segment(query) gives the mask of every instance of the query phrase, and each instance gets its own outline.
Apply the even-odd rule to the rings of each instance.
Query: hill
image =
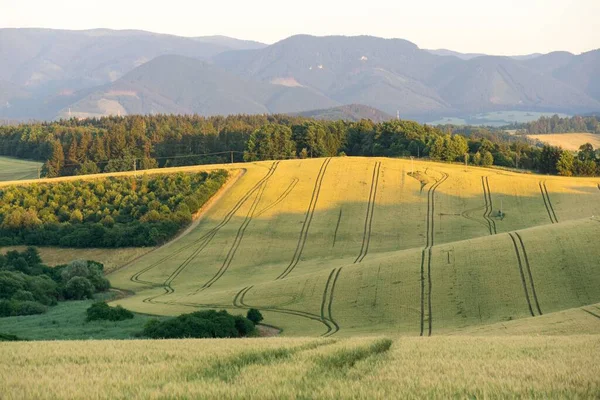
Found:
[[[80,117],[90,117],[111,114],[149,114],[162,113],[214,115],[279,113],[285,111],[300,111],[316,106],[326,107],[337,105],[333,101],[309,89],[298,87],[289,87],[253,81],[236,76],[214,65],[187,57],[170,55],[158,57],[138,67],[110,85],[90,94],[71,106],[62,110],[59,115],[66,117],[70,114]]]
[[[266,322],[281,327],[285,335],[352,335],[389,333],[407,335],[437,335],[500,322],[537,316],[600,302],[597,266],[598,250],[591,244],[600,231],[598,220],[589,218],[600,213],[599,179],[565,178],[519,174],[476,168],[402,160],[363,158],[334,158],[245,164],[246,174],[206,213],[206,217],[186,236],[144,256],[109,276],[114,286],[137,293],[117,303],[138,312],[171,315],[202,308],[226,308],[238,313],[255,306],[265,313]]]
[[[600,147],[600,135],[588,133],[564,133],[562,134],[549,134],[527,135],[528,138],[539,140],[541,142],[560,147],[566,150],[574,151],[578,151],[581,146],[587,143],[592,144],[596,148]]]
[[[576,84],[574,78],[563,74],[544,74],[544,56],[519,58],[484,56],[472,57],[440,56],[419,48],[411,42],[397,39],[386,39],[364,36],[350,37],[336,36],[320,37],[297,35],[281,41],[263,49],[246,52],[225,52],[215,56],[215,62],[234,72],[266,81],[285,79],[313,88],[341,103],[360,103],[375,107],[393,115],[398,109],[403,115],[419,119],[440,115],[455,115],[463,113],[503,110],[557,111],[595,110],[600,107],[600,99],[594,96],[594,91],[584,90],[582,84]],[[589,60],[580,80],[590,79],[594,73],[589,67],[598,65],[590,55],[577,56],[570,54],[569,65],[575,65],[584,59]]]
[[[420,49],[416,44],[400,39],[385,39],[368,36],[324,36],[296,35],[271,45],[220,36],[188,38],[141,31],[115,31],[104,29],[73,31],[41,29],[0,29],[0,119],[55,119],[60,111],[75,108],[84,115],[117,114],[124,111],[108,98],[102,104],[79,102],[93,93],[101,92],[142,65],[160,56],[175,55],[206,61],[229,72],[231,78],[245,81],[238,92],[226,81],[214,80],[215,88],[223,85],[229,88],[220,97],[226,97],[221,113],[232,114],[238,111],[251,81],[253,86],[269,84],[285,88],[303,88],[306,96],[285,92],[267,108],[286,113],[352,104],[364,104],[394,116],[399,111],[403,117],[424,121],[498,111],[554,112],[570,114],[600,111],[600,90],[597,85],[600,66],[600,49],[577,55],[566,52],[556,52],[544,55],[502,57]],[[201,107],[192,107],[167,88],[182,85],[178,63],[163,67],[161,79],[164,85],[154,88],[153,104],[182,115]],[[242,109],[255,113],[265,113],[264,103]],[[206,74],[205,80],[216,79],[210,70],[198,67],[197,74]],[[150,114],[153,107],[137,107]],[[315,95],[322,99],[311,105]]]
[[[329,120],[333,121],[337,120],[354,121],[359,121],[362,119],[368,119],[377,122],[383,122],[395,118],[390,115],[372,107],[359,104],[353,104],[326,109],[306,111],[294,114],[295,115],[322,120]]]

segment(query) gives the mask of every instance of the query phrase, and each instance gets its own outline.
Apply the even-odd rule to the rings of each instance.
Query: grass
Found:
[[[399,338],[392,341],[384,338],[314,339],[303,338],[176,340],[156,341],[40,342],[0,343],[0,385],[3,389],[3,398],[73,399],[178,398],[472,398],[595,398],[600,392],[599,335],[581,336],[545,336],[471,337]],[[66,384],[60,384],[60,377],[69,376]]]
[[[153,317],[136,314],[133,319],[115,322],[111,321],[96,321],[86,322],[86,309],[95,301],[91,300],[60,302],[57,306],[50,307],[48,312],[40,315],[9,317],[0,319],[0,332],[16,335],[20,338],[32,340],[75,340],[98,339],[126,339],[133,338],[136,333],[141,332],[146,322]]]
[[[596,148],[600,147],[600,135],[589,133],[563,133],[561,134],[549,134],[527,135],[528,138],[535,139],[549,144],[553,146],[559,146],[566,150],[577,151],[581,145],[588,143],[592,144]]]
[[[30,161],[1,156],[0,157],[0,181],[15,181],[31,179],[36,179],[38,176],[38,172],[42,165],[40,162]]]
[[[599,178],[567,178],[517,174],[512,172],[417,161],[371,158],[337,158],[254,163],[246,165],[247,172],[208,210],[198,226],[176,242],[156,250],[108,276],[114,286],[136,292],[134,296],[116,302],[137,312],[172,315],[201,308],[224,308],[241,314],[249,307],[258,307],[266,316],[265,322],[282,328],[284,336],[331,335],[343,336],[385,334],[418,335],[440,334],[532,316],[528,298],[535,316],[600,302],[600,282],[596,264],[600,251],[592,242],[600,232],[600,222],[589,218],[600,213]],[[497,218],[500,207],[506,217]]]

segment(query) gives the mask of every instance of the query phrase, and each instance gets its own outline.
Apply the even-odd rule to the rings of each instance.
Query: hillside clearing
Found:
[[[527,135],[528,138],[535,139],[553,146],[561,147],[566,150],[577,151],[581,145],[588,143],[592,144],[596,148],[600,147],[600,135],[589,133],[564,133],[560,134],[547,134]]]
[[[14,181],[36,179],[43,163],[19,159],[8,157],[0,156],[0,182],[5,181]]]

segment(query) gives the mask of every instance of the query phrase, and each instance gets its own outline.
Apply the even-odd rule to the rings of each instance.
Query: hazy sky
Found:
[[[402,1],[366,0],[354,2],[346,0],[252,0],[242,1],[220,0],[203,1],[161,0],[0,0],[0,27],[40,27],[70,29],[106,28],[121,29],[139,29],[185,36],[196,36],[217,34],[272,43],[294,34],[329,35],[333,34],[352,35],[365,34],[389,38],[402,38],[412,41],[422,48],[445,48],[457,51],[509,55],[566,50],[577,53],[600,47],[600,0],[420,0]]]

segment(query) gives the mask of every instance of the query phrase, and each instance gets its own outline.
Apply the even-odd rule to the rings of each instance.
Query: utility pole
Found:
[[[468,166],[468,153],[465,153],[464,157],[465,163],[465,168],[469,167]]]
[[[231,162],[233,165],[234,161],[233,151],[230,152],[231,158]]]

